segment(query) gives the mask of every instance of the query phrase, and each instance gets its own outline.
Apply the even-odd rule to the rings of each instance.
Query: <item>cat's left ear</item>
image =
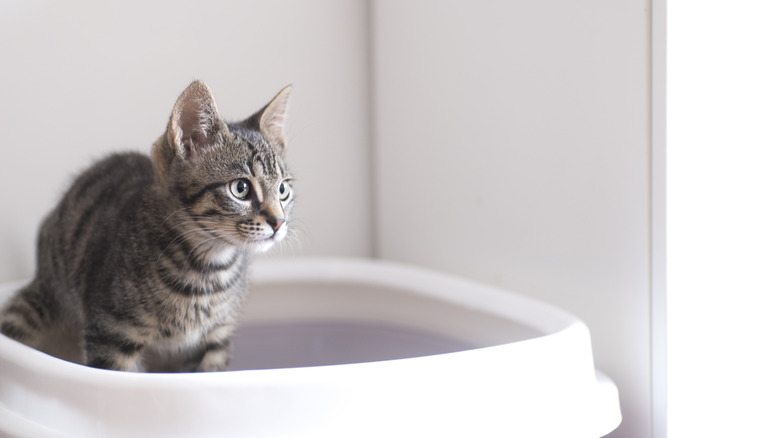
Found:
[[[215,101],[209,88],[203,81],[195,81],[182,93],[175,105],[172,113],[168,131],[170,144],[175,148],[178,155],[186,159],[190,159],[207,149],[214,146],[220,142],[220,133],[223,129],[227,129],[219,115]]]
[[[289,85],[283,89],[262,109],[243,122],[245,127],[258,131],[263,135],[280,154],[284,154],[286,146],[286,139],[284,129],[288,106],[289,96],[293,85]]]

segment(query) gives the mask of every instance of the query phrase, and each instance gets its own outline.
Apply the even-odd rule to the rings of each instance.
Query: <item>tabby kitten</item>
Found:
[[[228,364],[231,337],[246,284],[247,252],[265,251],[285,237],[293,201],[292,178],[282,158],[285,151],[284,123],[291,87],[285,88],[259,112],[237,124],[222,121],[208,86],[196,80],[181,95],[174,106],[167,130],[153,145],[150,157],[134,153],[115,154],[94,165],[79,177],[40,227],[37,251],[37,269],[34,279],[14,296],[0,314],[0,330],[6,336],[59,357],[98,368],[134,371],[223,371]]]

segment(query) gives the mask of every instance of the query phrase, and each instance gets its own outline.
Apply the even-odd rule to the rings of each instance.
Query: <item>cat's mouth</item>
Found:
[[[257,253],[263,253],[269,250],[277,243],[284,239],[287,233],[287,225],[283,224],[276,230],[270,230],[253,232],[248,235],[244,235],[246,247]]]

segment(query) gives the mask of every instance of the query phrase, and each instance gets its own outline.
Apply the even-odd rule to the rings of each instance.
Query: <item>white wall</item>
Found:
[[[193,79],[200,78],[210,84],[224,118],[242,119],[260,108],[284,86],[294,82],[288,133],[290,138],[289,162],[297,177],[296,188],[299,199],[295,213],[299,242],[287,253],[366,256],[370,254],[368,162],[368,135],[367,4],[362,0],[241,2],[237,1],[112,2],[82,1],[13,1],[0,3],[0,145],[3,155],[0,165],[0,282],[31,276],[34,268],[34,244],[37,226],[78,172],[94,160],[112,151],[130,149],[146,152],[165,127],[176,97]]]
[[[596,366],[615,380],[621,393],[624,422],[613,436],[640,438],[651,437],[650,276],[650,3],[646,0],[617,0],[522,2],[379,0],[374,3],[375,134],[378,207],[378,252],[381,257],[419,264],[492,283],[557,304],[583,318],[592,331]]]
[[[780,387],[780,320],[777,313],[780,306],[780,156],[780,58],[776,55],[780,38],[780,4],[775,1],[708,2],[702,1],[669,2],[668,155],[668,227],[669,437],[779,437]]]

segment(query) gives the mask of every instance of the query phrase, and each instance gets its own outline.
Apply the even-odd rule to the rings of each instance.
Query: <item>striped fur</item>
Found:
[[[247,252],[266,250],[286,236],[288,216],[294,200],[289,173],[283,159],[285,143],[281,125],[285,118],[289,87],[256,114],[241,123],[227,124],[219,116],[211,92],[203,82],[195,82],[184,91],[175,105],[166,133],[153,145],[151,158],[137,153],[115,154],[101,161],[80,175],[39,229],[36,277],[7,303],[0,314],[0,330],[4,335],[62,358],[95,367],[118,370],[177,371],[215,371],[227,368],[231,337],[246,284]]]

